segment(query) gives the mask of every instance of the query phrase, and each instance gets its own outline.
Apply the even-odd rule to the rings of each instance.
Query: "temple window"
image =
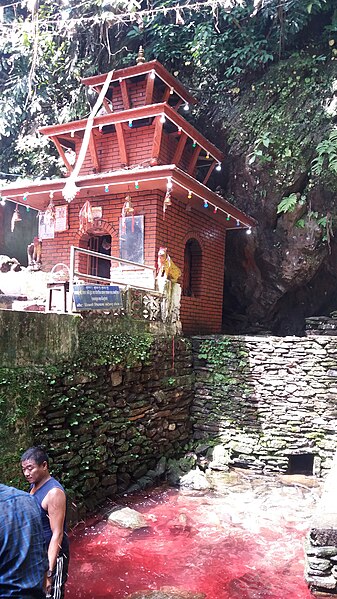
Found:
[[[187,241],[185,246],[184,257],[183,293],[184,296],[191,297],[197,297],[200,295],[201,287],[202,265],[202,251],[199,243],[196,239],[192,238]]]
[[[120,258],[139,263],[144,265],[144,215],[138,216],[131,216],[120,218],[119,225],[119,251]]]

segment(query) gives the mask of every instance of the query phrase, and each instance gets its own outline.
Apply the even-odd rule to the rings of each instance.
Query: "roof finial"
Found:
[[[142,46],[140,46],[138,52],[137,58],[136,60],[136,64],[143,64],[145,62],[144,51]]]

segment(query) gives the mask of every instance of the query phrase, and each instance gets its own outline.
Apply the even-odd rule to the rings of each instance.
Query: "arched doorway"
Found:
[[[108,255],[116,255],[116,247],[114,247],[117,233],[114,227],[108,222],[102,219],[95,219],[94,222],[78,240],[78,247]],[[76,266],[79,272],[108,279],[110,279],[110,270],[111,262],[106,260],[84,254],[80,254]],[[94,283],[99,281],[92,281]]]
[[[111,262],[107,260],[93,256],[88,256],[88,260],[87,269],[88,274],[106,279],[110,279],[110,270]],[[100,235],[89,235],[88,244],[88,249],[92,251],[107,255],[111,255],[111,244],[112,242],[111,235],[105,234]]]

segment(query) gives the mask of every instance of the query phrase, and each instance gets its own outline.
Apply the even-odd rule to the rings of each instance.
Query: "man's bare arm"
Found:
[[[64,524],[66,512],[66,497],[64,492],[58,488],[53,488],[47,495],[47,509],[52,536],[48,548],[49,569],[54,570],[61,545],[64,532]]]

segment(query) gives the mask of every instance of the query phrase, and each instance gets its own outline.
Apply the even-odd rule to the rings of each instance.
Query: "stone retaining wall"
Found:
[[[123,492],[144,488],[158,483],[163,472],[163,459],[179,457],[191,436],[190,406],[193,399],[193,374],[190,342],[171,336],[169,328],[151,333],[153,323],[144,324],[115,319],[107,315],[88,315],[84,318],[64,315],[16,313],[17,327],[12,330],[13,312],[2,312],[0,321],[6,328],[2,365],[0,369],[0,481],[25,487],[20,470],[19,455],[30,445],[44,445],[50,454],[52,472],[65,486],[76,507],[73,519],[81,517],[107,498]],[[61,323],[65,324],[62,347]],[[19,331],[24,335],[20,349]],[[32,352],[28,351],[29,339],[32,344]],[[59,327],[55,328],[55,316],[58,320]]]
[[[277,472],[289,472],[289,457],[307,455],[313,459],[313,474],[327,473],[337,448],[337,337],[231,337],[193,338],[194,364],[196,379],[192,416],[194,423],[194,438],[201,441],[215,437],[229,451],[231,464],[251,468],[262,473]]]
[[[332,317],[321,316],[319,317],[311,317],[306,319],[306,325],[305,327],[306,331],[306,335],[326,335],[333,336],[337,335],[337,317]]]
[[[192,339],[193,355],[189,340],[172,336],[170,329],[153,330],[151,323],[145,326],[131,321],[119,321],[107,315],[88,315],[84,318],[63,315],[4,312],[0,313],[3,333],[0,375],[0,479],[7,483],[22,484],[18,459],[21,451],[31,444],[43,444],[50,449],[54,474],[59,476],[79,507],[91,510],[100,502],[121,492],[139,489],[160,482],[166,466],[161,459],[178,458],[195,443],[199,455],[211,445],[221,443],[228,452],[230,464],[251,468],[258,472],[289,472],[289,461],[303,456],[312,458],[314,475],[328,472],[337,448],[337,337],[196,337]]]
[[[140,364],[131,368],[123,366],[97,366],[86,374],[74,371],[58,379],[49,398],[39,413],[39,420],[34,424],[34,440],[51,448],[54,469],[61,473],[62,481],[70,489],[77,502],[83,503],[91,511],[104,497],[112,497],[119,493],[155,484],[147,472],[155,469],[161,457],[177,456],[191,435],[189,411],[193,396],[192,392],[193,380],[189,350],[182,339],[175,340],[175,351],[174,368],[172,368],[172,339],[154,338],[148,365]]]
[[[336,500],[337,488],[337,454],[333,461],[332,467],[328,474],[324,483],[324,489],[312,521],[310,530],[305,543],[306,563],[305,577],[307,583],[313,592],[322,592],[337,593],[337,504]]]

